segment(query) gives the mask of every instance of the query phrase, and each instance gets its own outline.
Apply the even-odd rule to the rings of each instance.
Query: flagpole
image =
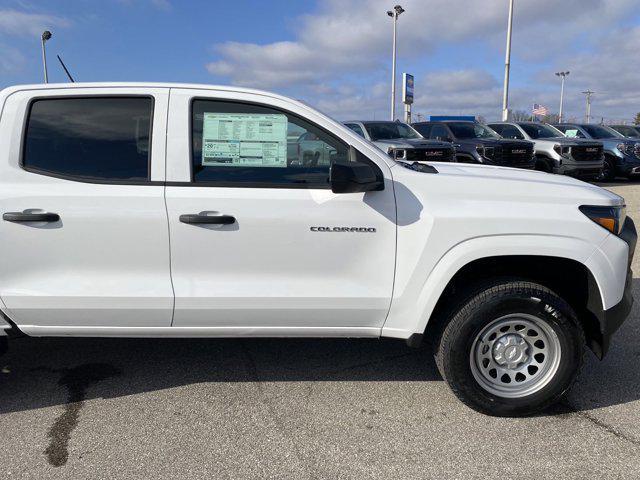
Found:
[[[514,0],[509,0],[508,24],[507,33],[507,39],[505,57],[505,64],[504,79],[503,92],[502,115],[502,121],[507,121],[509,116],[508,105],[509,78],[510,70],[511,43],[512,33]]]

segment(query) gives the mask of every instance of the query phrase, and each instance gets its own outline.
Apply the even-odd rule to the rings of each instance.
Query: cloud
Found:
[[[167,0],[151,0],[151,3],[157,8],[161,10],[167,11],[171,11],[172,7],[171,3]]]
[[[67,19],[63,17],[53,15],[23,12],[11,9],[0,9],[0,34],[20,36],[39,35],[46,29],[52,29],[55,27],[68,27],[71,22]]]
[[[9,42],[9,37],[30,37],[38,39],[44,30],[67,27],[72,24],[67,18],[59,16],[40,13],[34,13],[24,12],[13,9],[0,9],[0,73],[9,74],[19,72],[24,69],[27,64],[26,56],[19,49],[14,46],[16,42],[14,38]]]
[[[205,66],[211,74],[238,85],[272,89],[294,94],[337,116],[348,115],[348,108],[355,113],[388,109],[387,93],[371,91],[388,81],[391,21],[384,13],[393,3],[386,0],[326,0],[314,12],[295,19],[293,34],[279,41],[267,44],[231,42],[214,45],[215,58]],[[514,108],[529,109],[532,102],[548,103],[550,108],[557,102],[557,83],[551,69],[557,62],[564,70],[581,61],[586,81],[590,75],[595,84],[601,83],[617,93],[637,91],[637,82],[632,81],[634,61],[640,46],[634,36],[630,53],[623,60],[621,51],[612,51],[605,42],[618,40],[610,36],[595,37],[594,32],[615,32],[637,10],[637,0],[538,0],[534,2],[517,2],[514,18],[513,62],[515,70],[510,97]],[[428,66],[427,59],[447,51],[464,51],[459,67],[432,71],[416,81],[416,107],[431,110],[471,113],[476,111],[493,118],[499,115],[501,102],[501,61],[503,55],[507,16],[506,1],[472,2],[465,0],[429,0],[427,9],[424,0],[402,0],[406,12],[399,17],[399,48],[404,63]],[[602,69],[591,58],[602,59],[601,65],[619,64],[624,73],[615,80]],[[612,97],[607,105],[607,114],[620,114]],[[357,93],[343,97],[338,93],[345,85]],[[568,107],[578,109],[578,103],[567,97]],[[484,58],[492,70],[477,65]],[[634,93],[620,95],[635,100]],[[619,39],[628,38],[629,32],[623,32]],[[576,78],[581,69],[574,67]],[[549,69],[544,76],[539,72]]]
[[[553,71],[567,70],[571,72],[566,81],[565,88],[565,110],[570,116],[581,118],[585,111],[585,97],[581,92],[589,89],[596,92],[592,99],[592,116],[597,119],[623,120],[630,121],[640,108],[640,77],[635,59],[640,51],[640,26],[606,30],[594,37],[596,48],[580,53],[563,52],[555,59]],[[554,90],[551,100],[555,108],[558,101],[559,91],[559,81],[553,82]],[[543,81],[543,72],[538,72],[537,81]],[[549,76],[549,72],[544,72]]]
[[[0,73],[8,74],[20,71],[26,63],[26,60],[23,54],[18,50],[7,45],[0,43],[0,51],[3,53],[0,56]]]

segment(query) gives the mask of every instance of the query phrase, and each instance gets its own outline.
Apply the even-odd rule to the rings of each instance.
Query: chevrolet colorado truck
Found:
[[[599,179],[603,181],[611,181],[619,176],[632,178],[640,174],[640,140],[636,140],[627,138],[612,128],[603,125],[591,124],[570,124],[566,123],[553,126],[560,130],[569,138],[588,139],[596,140],[602,142],[604,150],[604,161],[602,171]]]
[[[438,369],[455,394],[470,407],[492,415],[511,416],[535,413],[560,399],[573,383],[587,346],[601,359],[632,305],[630,264],[637,240],[633,221],[626,214],[622,197],[568,177],[518,169],[466,164],[397,161],[345,126],[299,101],[257,90],[200,85],[121,83],[23,85],[0,90],[0,329],[5,347],[13,336],[214,337],[391,337],[417,347],[423,338],[432,344]],[[329,162],[302,163],[291,141],[305,141],[305,132],[327,145]]]
[[[544,172],[569,175],[584,179],[594,179],[599,176],[603,167],[603,145],[600,141],[564,137],[563,133],[550,125],[539,122],[495,122],[487,125],[500,134],[503,138],[529,140],[534,142],[535,168]]]
[[[511,140],[503,138],[489,127],[474,121],[430,121],[411,124],[423,137],[446,142],[451,142],[455,145],[457,162],[529,169],[534,169],[535,163],[533,142],[523,140]]]
[[[455,161],[455,149],[451,143],[434,140],[429,140],[424,138],[408,124],[397,121],[348,121],[343,124],[364,138],[370,141],[394,158],[409,161],[436,161],[440,162]]]

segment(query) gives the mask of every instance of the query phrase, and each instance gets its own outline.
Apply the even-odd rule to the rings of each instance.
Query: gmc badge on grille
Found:
[[[599,150],[596,148],[586,148],[586,152],[593,153],[597,152]]]
[[[525,149],[514,149],[516,150],[512,150],[512,154],[523,154],[527,153],[527,150]]]
[[[443,152],[441,151],[426,151],[425,154],[427,156],[442,156],[443,154]]]

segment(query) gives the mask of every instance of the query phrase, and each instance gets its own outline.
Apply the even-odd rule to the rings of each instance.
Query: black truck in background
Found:
[[[443,141],[454,144],[456,151],[456,161],[463,163],[474,163],[530,169],[535,168],[534,146],[533,142],[522,140],[515,140],[503,138],[489,127],[474,121],[446,120],[448,121],[430,121],[413,123],[412,127],[424,137],[428,139]]]

